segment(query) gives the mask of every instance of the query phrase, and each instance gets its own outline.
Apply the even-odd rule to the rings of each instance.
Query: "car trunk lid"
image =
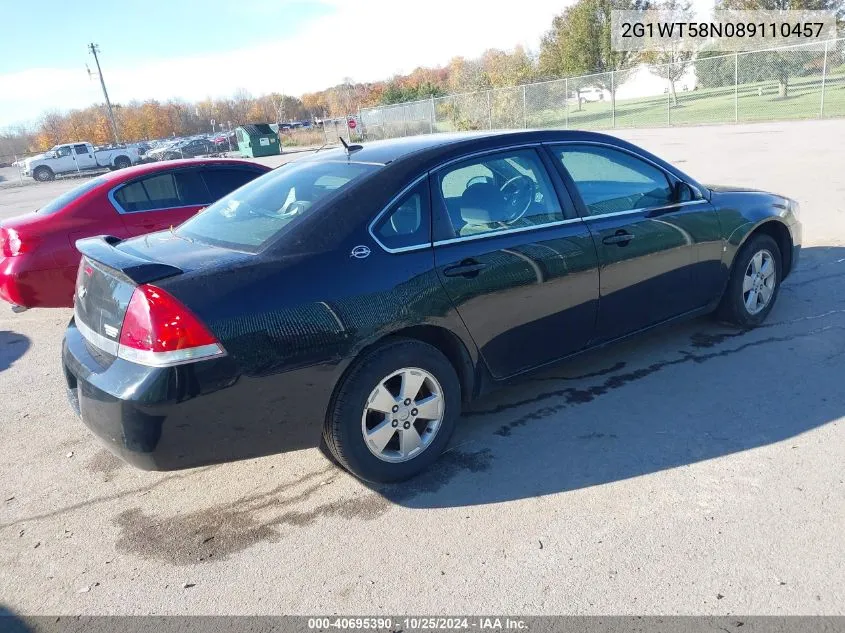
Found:
[[[181,274],[182,270],[176,266],[153,261],[125,252],[117,247],[120,243],[120,239],[110,236],[81,239],[76,244],[77,248],[83,255],[78,272],[74,300],[74,313],[77,326],[88,341],[111,356],[116,356],[120,331],[129,302],[136,287],[140,284],[149,283]]]
[[[145,284],[161,285],[162,281],[201,269],[205,271],[218,266],[227,266],[251,255],[176,237],[169,230],[124,241],[112,236],[102,236],[76,241],[76,247],[83,255],[78,272],[74,300],[75,321],[86,340],[111,356],[117,355],[121,329],[133,293],[138,286]]]

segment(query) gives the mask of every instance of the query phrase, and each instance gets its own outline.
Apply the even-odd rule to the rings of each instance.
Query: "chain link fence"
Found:
[[[393,105],[362,109],[359,114],[363,137],[370,140],[439,132],[515,128],[553,128],[602,129],[688,125],[822,118],[845,116],[845,38],[826,41],[823,51],[817,43],[742,53],[700,54],[696,59],[678,60],[668,64],[641,65],[628,69],[497,89],[486,90]]]

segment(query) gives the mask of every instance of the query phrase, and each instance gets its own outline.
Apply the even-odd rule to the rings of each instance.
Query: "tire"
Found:
[[[776,241],[770,235],[760,234],[750,238],[737,255],[729,281],[716,314],[719,319],[743,328],[754,328],[763,323],[776,302],[782,278],[782,264],[781,253]]]
[[[358,360],[337,387],[329,409],[324,429],[325,443],[340,465],[359,478],[374,483],[396,482],[411,478],[431,466],[447,446],[455,427],[461,409],[461,389],[459,379],[452,365],[442,353],[431,345],[411,339],[396,339],[372,350]],[[365,429],[381,431],[371,436],[372,449],[364,437]],[[384,446],[378,457],[376,444]],[[431,415],[423,415],[423,405]],[[407,385],[403,394],[400,387]]]
[[[51,181],[55,179],[55,175],[53,171],[49,167],[43,166],[38,166],[33,172],[33,177],[36,181],[43,182]]]
[[[115,169],[124,169],[130,167],[131,163],[130,159],[124,156],[118,156],[115,160],[114,165]]]

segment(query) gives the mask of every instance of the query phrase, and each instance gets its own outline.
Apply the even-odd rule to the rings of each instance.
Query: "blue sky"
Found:
[[[502,5],[490,0],[108,0],[10,0],[4,8],[4,20],[0,26],[0,129],[22,122],[35,122],[48,110],[65,111],[103,101],[98,81],[88,78],[84,66],[95,67],[86,47],[92,40],[100,46],[103,70],[112,102],[177,98],[191,101],[228,96],[241,89],[256,95],[275,91],[295,95],[336,85],[348,77],[356,81],[373,81],[412,71],[415,67],[446,64],[454,56],[475,57],[488,48],[511,49],[518,44],[535,51],[554,16],[575,0],[530,0]],[[713,0],[695,0],[696,7],[712,5]]]
[[[252,0],[155,0],[102,2],[57,0],[39,0],[35,5],[16,0],[12,8],[6,8],[15,16],[0,27],[0,73],[19,71],[22,66],[33,67],[84,68],[86,43],[94,40],[102,47],[105,63],[120,65],[214,50],[219,51],[233,50],[243,47],[242,35],[248,38],[282,38],[294,35],[308,23],[335,12],[336,8],[323,2]]]

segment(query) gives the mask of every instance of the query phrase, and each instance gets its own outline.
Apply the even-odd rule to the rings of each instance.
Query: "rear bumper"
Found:
[[[14,258],[4,258],[0,257],[0,299],[14,305],[26,306],[26,299],[20,282],[19,275],[16,271],[16,263]]]
[[[35,307],[72,307],[74,287],[77,266],[36,270],[30,270],[31,264],[27,262],[28,254],[23,254],[16,257],[0,258],[0,299],[11,304],[28,308]]]
[[[317,446],[331,392],[327,378],[331,370],[316,366],[258,377],[238,376],[235,363],[229,356],[169,368],[151,368],[120,359],[105,358],[91,348],[71,320],[63,340],[62,359],[70,403],[85,424],[113,453],[134,466],[146,470],[173,470],[256,457]]]

